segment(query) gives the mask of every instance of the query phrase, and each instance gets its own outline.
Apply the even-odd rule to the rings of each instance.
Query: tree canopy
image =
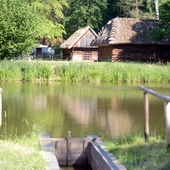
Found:
[[[1,0],[0,7],[0,55],[0,59],[3,59],[13,57],[20,55],[24,53],[28,54],[35,44],[35,39],[38,33],[38,17],[34,9],[26,4],[21,0]]]
[[[107,0],[85,0],[87,1],[81,0],[69,0],[69,8],[64,11],[65,16],[64,23],[65,28],[67,35],[66,33],[66,38],[67,38],[80,27],[89,26],[97,31],[100,29],[103,17],[103,12],[107,7]]]
[[[63,25],[61,21],[64,19],[64,12],[63,14],[64,9],[68,7],[69,4],[68,4],[67,0],[47,0],[49,1],[43,0],[27,0],[27,1],[37,12],[39,14],[40,20],[41,21],[39,26],[40,30],[39,35],[41,37],[45,37],[51,39],[55,38],[56,37],[62,37],[63,33],[65,33],[65,30]]]
[[[153,37],[158,40],[163,39],[167,39],[165,38],[170,37],[170,13],[168,12],[170,8],[170,0],[166,1],[165,3],[161,4],[159,10],[160,8],[160,29],[153,31],[152,34]]]

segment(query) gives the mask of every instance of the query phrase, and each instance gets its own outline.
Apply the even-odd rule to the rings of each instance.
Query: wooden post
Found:
[[[164,106],[165,118],[165,122],[166,134],[167,148],[170,149],[170,102],[164,102]]]
[[[2,124],[2,88],[0,88],[0,127]]]
[[[145,124],[144,128],[145,142],[149,142],[149,102],[148,93],[146,92],[144,92],[144,96],[145,108]]]

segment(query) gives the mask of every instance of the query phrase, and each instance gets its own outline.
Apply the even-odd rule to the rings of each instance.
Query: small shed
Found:
[[[96,46],[91,46],[91,42],[98,37],[97,33],[92,29],[88,26],[87,26],[79,29],[69,37],[66,41],[61,44],[60,48],[62,49],[63,53],[63,58],[64,60],[81,61],[97,61],[98,59],[98,47]]]
[[[39,45],[32,51],[31,55],[32,55],[36,58],[48,59],[52,58],[55,52],[53,48],[52,50],[52,48],[47,46],[48,45]]]
[[[123,18],[117,17],[115,18],[110,20],[102,29],[99,34],[98,38],[92,42],[92,45],[96,46],[97,44],[98,48],[98,60],[101,61],[144,61],[148,62],[149,61],[153,62],[162,61],[170,61],[170,39],[167,39],[163,41],[158,41],[154,40],[151,36],[151,31],[158,28],[159,21],[158,20],[148,19],[143,20],[135,18]]]

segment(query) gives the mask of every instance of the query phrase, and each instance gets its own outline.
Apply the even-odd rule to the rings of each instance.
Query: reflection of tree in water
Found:
[[[73,99],[68,97],[64,99],[63,103],[63,107],[67,112],[74,119],[79,123],[88,127],[90,123],[92,123],[99,128],[98,131],[102,132],[108,136],[113,137],[117,136],[121,133],[129,133],[132,127],[132,122],[131,118],[127,113],[127,111],[119,110],[122,108],[119,108],[116,98],[101,98],[83,99],[75,98]]]

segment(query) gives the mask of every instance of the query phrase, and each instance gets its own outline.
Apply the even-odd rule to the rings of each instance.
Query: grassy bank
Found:
[[[165,65],[161,64],[133,63],[126,63],[116,62],[118,63],[100,62],[68,62],[50,61],[46,62],[40,61],[30,61],[32,62],[24,61],[1,61],[0,66],[0,81],[16,81],[14,80],[30,81],[41,80],[39,81],[49,80],[53,81],[72,82],[97,82],[116,83],[120,82],[129,83],[139,83],[137,82],[143,83],[147,82],[152,83],[170,83],[170,64]]]
[[[23,170],[21,169],[28,170],[41,170],[45,169],[45,162],[40,154],[40,151],[38,137],[38,131],[34,129],[32,133],[33,134],[23,136],[19,138],[10,139],[10,138],[4,140],[0,140],[0,169],[5,170]]]
[[[153,137],[150,139],[150,143],[146,143],[144,142],[144,138],[140,136],[133,136],[129,137],[121,137],[115,140],[111,141],[105,141],[105,145],[106,145],[108,150],[114,154],[119,161],[120,162],[125,165],[125,167],[129,170],[169,170],[170,168],[170,151],[167,150],[165,140],[160,138],[153,138]]]

